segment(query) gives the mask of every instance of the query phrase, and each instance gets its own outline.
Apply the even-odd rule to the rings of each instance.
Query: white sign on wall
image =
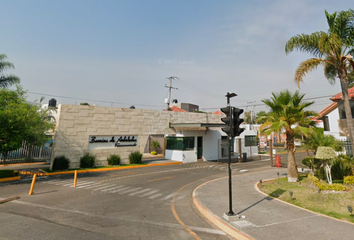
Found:
[[[138,145],[138,136],[124,135],[116,135],[112,136],[112,135],[108,136],[96,135],[91,135],[93,136],[89,136],[89,149],[104,148],[126,147],[137,147]]]

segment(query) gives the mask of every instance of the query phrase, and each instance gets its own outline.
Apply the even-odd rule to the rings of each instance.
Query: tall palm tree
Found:
[[[349,135],[353,150],[354,148],[354,126],[348,94],[348,80],[347,76],[350,68],[354,69],[354,63],[353,59],[354,49],[354,11],[352,10],[335,12],[332,15],[325,11],[327,22],[329,27],[328,32],[315,32],[311,34],[301,34],[291,37],[286,44],[285,49],[287,54],[295,50],[306,52],[311,54],[315,57],[301,62],[296,70],[294,80],[298,85],[303,81],[305,76],[320,65],[324,66],[324,74],[331,84],[334,84],[337,77],[340,81],[343,97]]]
[[[269,135],[273,132],[286,131],[286,146],[288,154],[288,182],[294,182],[298,181],[298,176],[297,165],[295,159],[295,151],[294,136],[296,132],[300,132],[306,136],[311,132],[310,126],[314,126],[315,122],[308,117],[316,115],[314,112],[305,109],[315,102],[307,102],[303,101],[305,94],[300,94],[298,90],[293,94],[287,90],[286,90],[276,94],[272,93],[272,99],[261,100],[271,109],[268,114],[259,118],[267,121],[261,125],[261,133]]]
[[[12,69],[14,68],[14,65],[11,63],[4,60],[8,57],[4,54],[0,54],[0,88],[5,88],[10,86],[16,83],[19,83],[20,79],[16,76],[12,75],[6,75],[4,74],[5,70]]]

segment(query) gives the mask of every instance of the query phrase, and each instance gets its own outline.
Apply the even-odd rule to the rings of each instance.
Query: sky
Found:
[[[330,12],[353,9],[354,5],[352,0],[270,0],[266,1],[258,0],[189,1],[129,0],[59,0],[0,0],[0,52],[8,55],[8,60],[14,64],[15,68],[6,72],[20,76],[22,87],[28,91],[28,100],[33,101],[44,96],[46,101],[54,97],[59,104],[79,104],[85,102],[101,106],[126,107],[134,106],[138,108],[160,110],[166,108],[165,100],[168,96],[169,76],[179,77],[172,81],[172,90],[171,101],[176,98],[179,102],[197,104],[202,111],[213,112],[226,105],[225,93],[234,91],[238,96],[231,99],[231,104],[246,111],[251,109],[256,112],[267,109],[261,100],[270,98],[272,93],[288,89],[293,92],[297,90],[305,94],[305,99],[316,101],[311,110],[319,111],[331,103],[328,97],[341,91],[339,81],[332,85],[324,78],[322,67],[308,75],[299,90],[293,79],[296,68],[303,61],[313,56],[308,54],[296,52],[285,55],[285,44],[293,36],[303,33],[309,34],[316,31],[328,31],[324,10]]]

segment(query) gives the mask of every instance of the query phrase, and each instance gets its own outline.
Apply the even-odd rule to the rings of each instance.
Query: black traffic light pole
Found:
[[[230,95],[229,91],[226,96],[227,98],[227,106],[230,107],[230,124],[231,132],[228,136],[229,140],[228,161],[228,165],[229,183],[229,212],[226,214],[229,216],[234,216],[235,214],[232,209],[232,184],[231,165],[231,151],[233,140],[233,127],[234,129],[233,122],[233,109],[230,104],[230,98],[237,96],[235,93],[231,93]]]

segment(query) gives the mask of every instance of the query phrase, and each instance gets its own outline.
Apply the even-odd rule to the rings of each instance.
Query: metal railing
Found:
[[[19,149],[12,151],[7,152],[7,154],[0,154],[0,163],[4,163],[4,162],[9,163],[24,162],[29,160],[27,159],[32,159],[35,161],[48,160],[51,158],[52,150],[53,149],[42,146],[33,146],[25,142],[23,142],[21,147]]]

